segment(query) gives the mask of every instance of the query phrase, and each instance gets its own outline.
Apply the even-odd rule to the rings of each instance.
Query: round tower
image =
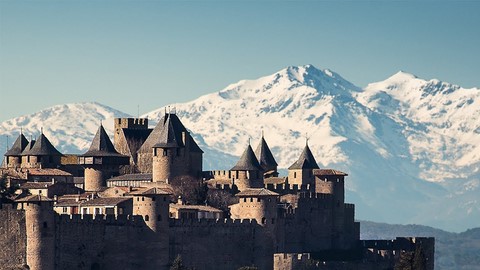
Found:
[[[6,167],[11,168],[17,168],[21,166],[21,162],[22,160],[21,155],[27,146],[29,142],[28,141],[23,134],[24,133],[20,133],[20,134],[14,143],[12,147],[5,154],[5,163]]]
[[[169,205],[171,193],[163,189],[156,187],[150,188],[142,188],[136,191],[131,192],[127,195],[133,196],[133,215],[142,217],[144,223],[148,230],[142,230],[142,236],[139,241],[144,241],[146,246],[155,251],[144,254],[144,260],[148,262],[152,269],[168,269],[169,255]]]
[[[152,174],[152,182],[162,182],[169,183],[172,178],[176,176],[174,172],[175,168],[176,158],[178,153],[176,152],[182,151],[178,148],[169,148],[153,147]]]
[[[55,270],[55,221],[53,207],[53,201],[45,197],[38,195],[30,195],[30,196],[17,200],[18,206],[25,211],[27,245],[26,256],[27,264],[31,270]]]
[[[276,193],[264,188],[248,188],[235,195],[239,198],[239,203],[232,206],[231,209],[231,215],[232,219],[255,219],[260,226],[274,226],[277,222],[277,214],[278,210],[279,194]]]
[[[84,179],[84,191],[101,191],[106,186],[106,179],[114,175],[118,174],[120,164],[121,165],[129,165],[129,157],[122,155],[117,152],[102,125],[101,124],[96,134],[88,151],[84,154],[78,157],[78,163],[85,168]]]
[[[245,190],[249,188],[264,188],[263,173],[263,169],[260,165],[250,145],[248,146],[235,166],[229,170],[233,172],[234,183],[240,191]]]

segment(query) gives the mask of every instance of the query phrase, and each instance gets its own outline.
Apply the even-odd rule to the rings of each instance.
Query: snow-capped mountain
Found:
[[[332,167],[349,173],[347,180],[347,200],[356,204],[357,218],[394,223],[419,223],[457,231],[476,226],[480,218],[479,184],[480,156],[480,90],[463,88],[436,80],[426,81],[401,71],[384,81],[370,84],[363,90],[328,69],[320,70],[310,65],[286,68],[274,74],[254,80],[244,80],[228,86],[224,89],[173,108],[205,152],[205,169],[230,169],[250,141],[255,148],[262,131],[280,167],[285,169],[296,160],[308,138],[308,143],[321,167]],[[96,103],[57,106],[33,115],[17,118],[0,124],[0,134],[7,134],[14,140],[20,126],[24,126],[24,133],[37,132],[42,124],[46,134],[61,151],[82,152],[87,148],[100,120],[114,117],[121,117],[126,115]],[[166,112],[164,107],[144,115],[153,125]],[[111,130],[114,125],[104,122],[105,127]]]
[[[29,115],[22,116],[0,123],[0,133],[3,138],[0,142],[1,155],[3,156],[6,148],[6,141],[5,136],[9,137],[9,148],[22,130],[28,140],[37,138],[42,130],[56,148],[63,153],[80,153],[84,152],[88,149],[101,121],[108,133],[113,135],[113,117],[131,117],[129,115],[104,105],[94,102],[90,103],[80,103],[60,105],[54,106]]]

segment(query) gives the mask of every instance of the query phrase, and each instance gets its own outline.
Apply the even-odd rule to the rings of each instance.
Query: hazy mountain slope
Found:
[[[58,150],[63,153],[80,153],[87,150],[101,122],[109,134],[113,135],[113,117],[128,117],[129,115],[104,105],[93,102],[91,103],[79,103],[60,105],[54,106],[29,115],[22,116],[0,123],[0,133],[3,137],[8,135],[10,146],[17,137],[22,129],[25,136],[29,140],[38,136],[42,130],[47,137]],[[0,140],[0,146],[2,157],[6,146],[6,140]]]
[[[243,81],[233,84],[218,92],[203,96],[191,102],[177,105],[176,111],[184,123],[196,134],[202,137],[204,142],[212,148],[235,155],[240,155],[251,137],[254,146],[258,141],[262,129],[280,167],[286,168],[295,161],[304,145],[306,135],[318,162],[324,167],[334,167],[345,171],[351,175],[347,181],[348,199],[356,203],[358,216],[367,219],[395,222],[414,222],[425,215],[419,216],[415,212],[421,212],[422,207],[447,196],[448,192],[437,184],[425,182],[419,179],[422,169],[414,163],[408,139],[404,134],[404,126],[394,118],[372,109],[356,100],[364,91],[353,85],[334,72],[327,70],[319,70],[311,65],[296,67],[290,67],[272,75],[253,80]],[[165,113],[163,108],[144,115],[150,118],[158,118]],[[429,214],[423,223],[432,225],[436,222]],[[218,164],[213,168],[229,169]],[[468,221],[464,226],[471,226],[473,221]],[[214,163],[222,161],[218,159]]]

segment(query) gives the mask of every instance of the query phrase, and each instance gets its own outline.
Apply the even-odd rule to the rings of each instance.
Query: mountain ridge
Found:
[[[175,111],[205,151],[205,169],[231,169],[251,138],[258,139],[263,131],[280,168],[286,168],[297,159],[308,137],[314,155],[322,167],[331,167],[348,172],[350,176],[346,184],[348,198],[357,204],[357,215],[363,219],[404,223],[440,224],[442,228],[458,231],[473,226],[480,217],[480,203],[474,199],[480,194],[478,170],[480,166],[475,155],[475,144],[480,138],[474,131],[480,128],[475,121],[465,122],[454,110],[458,110],[457,105],[471,97],[473,101],[462,103],[463,113],[468,111],[474,121],[480,113],[474,107],[480,98],[459,86],[427,81],[405,72],[398,72],[384,81],[373,83],[362,89],[352,84],[336,73],[328,69],[318,69],[311,65],[285,68],[273,74],[253,80],[244,80],[229,85],[222,90],[205,95],[186,103],[175,105]],[[78,129],[83,126],[89,130],[78,139],[76,152],[85,151],[99,123],[89,118],[78,120],[89,125],[68,123],[65,127],[56,126],[47,136],[73,136],[60,129]],[[152,126],[165,112],[165,106],[141,116],[148,117]],[[439,108],[424,109],[429,103],[439,101],[450,111],[438,114]],[[111,110],[96,118],[106,119],[127,114]],[[429,211],[433,207],[443,207],[449,210],[437,216]],[[455,142],[448,142],[449,127],[454,127]],[[444,91],[433,91],[428,95],[422,95],[419,90],[435,90],[435,86]],[[4,123],[0,123],[0,135],[5,133]],[[98,114],[94,108],[82,114]],[[62,144],[74,143],[66,139],[61,139]],[[454,169],[455,161],[462,165]],[[456,224],[455,220],[464,220],[462,224]],[[111,128],[106,124],[107,131],[111,134]],[[456,121],[448,126],[448,121]],[[448,97],[453,94],[455,99]]]

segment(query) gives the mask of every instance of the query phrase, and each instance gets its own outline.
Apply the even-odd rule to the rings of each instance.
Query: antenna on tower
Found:
[[[4,135],[6,136],[6,151],[8,151],[8,147],[9,141],[8,142],[9,136],[8,135]]]
[[[139,104],[137,104],[137,118],[141,118],[139,116]]]
[[[309,139],[307,131],[305,134],[306,144],[307,145],[308,145],[308,141]]]

